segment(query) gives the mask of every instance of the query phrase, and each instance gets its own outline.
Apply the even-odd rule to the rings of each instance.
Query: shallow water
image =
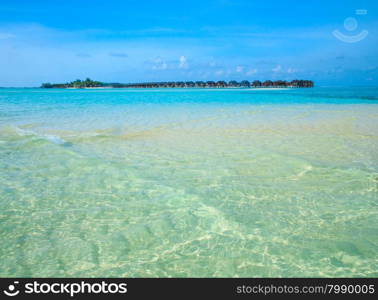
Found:
[[[82,90],[0,89],[0,276],[64,276],[191,277],[227,277],[378,276],[378,88],[315,88],[277,91],[176,89],[172,90],[134,90],[130,89]]]

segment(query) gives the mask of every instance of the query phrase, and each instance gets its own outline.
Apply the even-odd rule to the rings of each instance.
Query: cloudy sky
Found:
[[[43,82],[64,82],[86,77],[107,82],[127,82],[181,80],[221,80],[312,79],[319,85],[378,85],[378,0],[306,1],[217,0],[199,1],[102,1],[96,0],[86,1],[0,0],[0,86],[38,86]]]

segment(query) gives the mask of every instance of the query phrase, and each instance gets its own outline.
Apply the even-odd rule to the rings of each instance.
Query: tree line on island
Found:
[[[280,80],[273,81],[269,80],[263,81],[256,80],[252,81],[244,80],[239,82],[234,80],[228,82],[224,81],[176,81],[156,82],[134,83],[129,83],[125,84],[121,83],[106,83],[98,81],[94,81],[88,78],[85,80],[77,80],[67,83],[60,83],[56,84],[46,83],[42,84],[41,88],[114,88],[251,88],[249,87],[258,88],[280,88],[284,87],[297,88],[307,88],[315,86],[312,80],[294,80],[290,81]]]

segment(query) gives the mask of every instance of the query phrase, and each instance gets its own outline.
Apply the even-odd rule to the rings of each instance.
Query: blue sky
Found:
[[[43,82],[64,82],[86,77],[107,82],[126,82],[184,80],[221,80],[312,79],[319,85],[378,85],[378,0],[312,1],[211,0],[205,1],[84,1],[0,0],[0,86],[38,86]],[[338,38],[334,35],[335,29],[344,36],[358,39],[366,31],[362,39],[351,43]]]

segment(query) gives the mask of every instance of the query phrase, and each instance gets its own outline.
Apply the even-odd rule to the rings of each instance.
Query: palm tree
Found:
[[[207,87],[215,87],[215,85],[216,85],[214,81],[207,81],[206,84]]]
[[[255,87],[261,87],[262,83],[260,82],[262,81],[257,80],[253,81],[252,86]]]
[[[261,84],[265,87],[269,87],[273,86],[273,82],[271,80],[267,80],[265,81]]]
[[[226,87],[227,85],[228,84],[224,81],[217,81],[216,83],[216,87]]]
[[[244,80],[240,82],[240,86],[246,87],[250,87],[250,82],[248,80]]]
[[[278,80],[276,81],[274,81],[273,84],[274,87],[286,87],[288,85],[286,81]]]
[[[313,87],[314,85],[313,81],[309,80],[294,80],[290,82],[290,85],[293,87]]]
[[[230,82],[229,80],[228,86],[231,87],[237,87],[241,85],[236,81],[234,80],[231,80]]]

